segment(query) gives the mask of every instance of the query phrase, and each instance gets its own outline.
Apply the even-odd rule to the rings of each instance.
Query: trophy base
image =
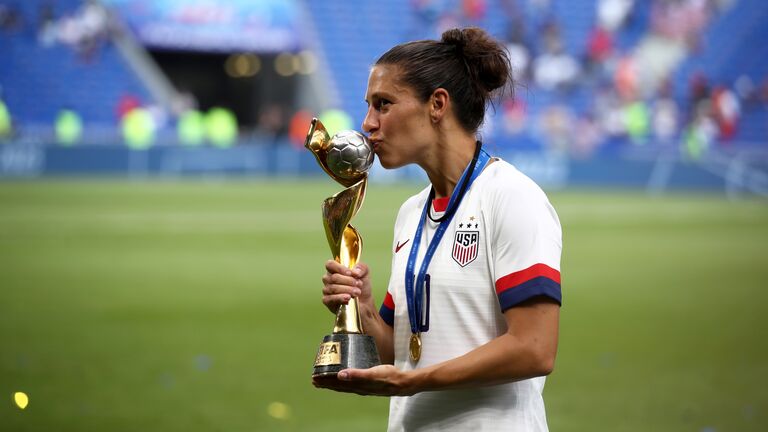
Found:
[[[321,377],[335,375],[340,371],[348,368],[365,369],[382,364],[381,363],[374,339],[371,335],[359,334],[349,334],[335,333],[324,337],[323,342],[319,348],[315,362],[312,377]]]

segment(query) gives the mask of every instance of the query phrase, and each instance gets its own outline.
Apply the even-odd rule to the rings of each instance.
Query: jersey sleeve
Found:
[[[493,269],[496,293],[502,312],[529,299],[539,296],[546,296],[562,304],[560,269],[560,261],[562,246],[562,236],[560,223],[557,214],[544,193],[529,179],[522,187],[517,187],[511,190],[498,190],[494,197],[491,216],[493,221],[492,234]]]
[[[391,292],[387,291],[385,298],[380,308],[379,313],[381,317],[390,327],[394,327],[394,318],[395,306]]]

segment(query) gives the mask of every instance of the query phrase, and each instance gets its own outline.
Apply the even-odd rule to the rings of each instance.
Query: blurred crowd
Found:
[[[687,56],[700,52],[703,32],[712,20],[732,6],[734,0],[597,0],[595,18],[584,40],[564,40],[562,25],[549,0],[503,0],[502,4],[507,27],[505,36],[517,84],[500,105],[485,126],[484,132],[511,142],[529,137],[554,151],[566,152],[575,157],[588,157],[599,151],[609,151],[627,144],[679,145],[686,157],[698,158],[715,144],[728,145],[736,135],[742,110],[768,106],[768,77],[757,83],[745,76],[728,83],[714,83],[702,73],[693,74],[683,88],[675,88],[674,72]],[[458,25],[472,25],[486,20],[489,12],[486,0],[463,0],[459,9],[443,8],[446,3],[438,0],[412,0],[412,8],[417,26],[430,25],[427,37],[435,37],[448,28]]]
[[[11,33],[34,31],[41,46],[46,47],[61,44],[71,47],[85,60],[92,58],[97,52],[100,47],[108,41],[109,32],[115,30],[107,10],[102,4],[94,0],[85,0],[81,6],[73,13],[67,14],[58,13],[52,1],[43,1],[39,2],[36,22],[26,22],[24,16],[21,12],[18,5],[9,2],[0,4],[0,31]]]
[[[576,5],[564,24],[562,7],[558,11],[551,0],[498,0],[491,9],[487,0],[410,0],[412,24],[401,37],[405,39],[435,38],[448,28],[504,21],[502,36],[509,51],[516,83],[490,112],[482,134],[510,146],[529,144],[580,158],[631,146],[678,146],[690,158],[699,158],[715,145],[727,145],[737,138],[743,112],[768,107],[768,77],[756,82],[744,75],[732,82],[716,82],[699,71],[681,80],[674,72],[686,58],[702,50],[702,35],[714,18],[731,8],[735,0],[596,0],[594,14],[588,14],[588,31],[576,32],[584,38],[576,41],[564,26],[571,26],[585,14],[579,14]],[[222,146],[232,145],[243,133],[233,112],[221,106],[201,113],[192,94],[180,94],[170,107],[163,107],[132,94],[124,94],[115,103],[115,111],[123,136],[143,146],[156,132],[173,128],[179,142],[194,145],[205,142]],[[100,2],[88,0],[72,13],[57,13],[51,1],[40,1],[36,24],[26,22],[14,3],[0,3],[0,33],[34,31],[41,48],[59,44],[70,47],[85,62],[97,60],[99,51],[120,29]],[[301,144],[311,115],[286,103],[262,106],[249,134],[264,142]],[[61,142],[75,142],[82,134],[82,121],[74,110],[63,108],[56,120],[56,132]],[[350,114],[330,109],[321,116],[338,128],[355,128]],[[3,102],[0,87],[0,140],[13,134],[12,114]]]

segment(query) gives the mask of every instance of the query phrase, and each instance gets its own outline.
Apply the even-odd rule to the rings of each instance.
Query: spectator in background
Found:
[[[75,15],[60,19],[57,23],[57,28],[58,40],[63,43],[70,46],[85,60],[91,60],[98,50],[108,39],[111,27],[109,14],[104,6],[95,0],[87,0],[85,4],[79,9]]]
[[[677,134],[679,123],[679,109],[677,104],[672,96],[671,88],[671,84],[668,79],[660,90],[653,107],[652,121],[653,135],[660,144],[664,145],[672,142]]]
[[[554,16],[551,15],[544,19],[539,27],[539,38],[543,46],[542,51],[546,52],[559,49],[563,47],[560,24]]]
[[[61,146],[71,146],[76,144],[82,139],[83,124],[81,117],[74,109],[66,108],[59,111],[55,121],[55,130],[57,141]]]
[[[54,11],[52,4],[47,1],[45,1],[40,4],[38,15],[38,40],[41,45],[47,47],[53,45],[56,40],[56,23]]]
[[[551,15],[542,24],[539,28],[541,40],[543,44],[543,54],[539,55],[532,63],[532,72],[535,83],[546,90],[568,89],[574,84],[581,71],[580,63],[571,55],[565,49],[561,36],[560,23]]]
[[[201,112],[195,109],[189,109],[181,114],[178,119],[177,126],[177,137],[180,143],[185,146],[193,147],[202,145],[205,141],[206,133],[205,117]]]
[[[156,127],[153,117],[149,111],[141,107],[138,107],[128,112],[122,119],[121,126],[124,140],[127,146],[133,150],[146,150],[154,144],[156,131]]]
[[[144,108],[152,117],[156,132],[162,130],[168,126],[170,118],[170,114],[166,108],[158,103],[153,102],[144,106]]]
[[[238,137],[239,130],[237,119],[234,113],[230,109],[221,107],[214,107],[209,110],[205,116],[205,124],[208,141],[215,146],[221,148],[228,148],[235,145]]]
[[[579,118],[576,123],[575,132],[572,137],[572,142],[570,148],[570,155],[577,159],[586,159],[592,156],[604,139],[604,135],[600,126],[596,119],[592,113],[587,113]]]
[[[320,112],[319,118],[331,135],[332,135],[339,131],[347,129],[352,129],[354,126],[352,117],[345,111],[341,109],[328,109]]]
[[[689,83],[689,102],[691,107],[696,107],[699,103],[708,99],[710,91],[708,80],[704,74],[700,72],[696,72],[691,77]]]
[[[768,106],[768,77],[765,77],[762,82],[760,86],[760,88],[758,92],[758,99],[764,106]]]
[[[4,141],[10,138],[13,132],[12,125],[12,119],[9,111],[6,105],[0,96],[0,141]]]
[[[630,100],[635,98],[638,93],[638,72],[634,62],[634,58],[630,55],[625,55],[619,59],[615,72],[614,81],[615,88],[617,93],[622,100]]]
[[[642,99],[637,99],[626,104],[623,110],[624,121],[628,137],[634,145],[645,145],[649,130],[649,110],[647,105]]]
[[[574,84],[580,73],[580,65],[576,59],[564,51],[562,44],[558,39],[552,39],[547,45],[547,52],[535,59],[533,65],[533,71],[534,79],[537,85],[547,90],[562,89],[568,89]]]
[[[502,126],[503,132],[508,135],[516,135],[522,133],[525,129],[527,125],[527,116],[526,105],[523,99],[510,97],[511,98],[505,98],[502,104],[503,119]]]
[[[172,99],[170,106],[170,111],[175,115],[180,115],[190,110],[198,110],[198,103],[194,95],[187,91],[181,91]]]
[[[651,14],[651,29],[654,34],[668,39],[672,42],[682,42],[690,50],[695,51],[699,46],[699,39],[702,31],[709,21],[712,13],[708,0],[655,0],[652,5]]]
[[[737,129],[737,125],[741,112],[741,107],[739,101],[734,92],[727,88],[721,86],[714,89],[712,93],[712,116],[718,127],[720,143],[729,142],[734,136]]]
[[[516,15],[512,20],[507,32],[508,36],[506,46],[510,59],[513,72],[519,81],[526,82],[530,76],[531,49],[525,38],[525,21]]]
[[[262,108],[259,113],[257,124],[257,129],[260,134],[274,145],[275,145],[279,142],[279,138],[285,136],[287,132],[288,121],[285,117],[285,109],[280,105],[275,103],[271,103]]]
[[[738,77],[734,84],[734,88],[742,106],[746,109],[748,109],[758,103],[758,92],[755,84],[751,77],[745,74]]]
[[[289,125],[289,136],[292,147],[293,146],[297,149],[303,149],[308,130],[313,116],[307,110],[297,110],[291,118]]]
[[[599,0],[597,7],[597,17],[598,27],[604,29],[609,33],[613,33],[621,29],[625,25],[634,5],[634,0]]]
[[[462,0],[462,8],[463,16],[467,24],[472,24],[476,25],[485,18],[487,7],[485,0]]]
[[[567,105],[561,104],[556,104],[547,107],[540,117],[540,129],[544,136],[547,149],[556,153],[568,153],[573,139],[573,130],[574,122],[573,113]]]
[[[612,57],[613,53],[613,47],[614,43],[612,33],[602,26],[598,25],[592,29],[588,37],[586,57],[586,67],[588,75],[592,77],[598,78],[602,77],[606,70],[605,65]]]
[[[122,120],[124,116],[134,109],[138,108],[142,105],[141,102],[135,95],[126,93],[121,95],[118,101],[116,108],[116,113],[118,120]]]
[[[16,5],[0,4],[0,30],[11,33],[21,29],[23,26],[23,19]]]
[[[621,103],[617,94],[610,86],[602,86],[597,92],[594,102],[594,111],[596,116],[596,120],[600,127],[607,137],[612,138],[624,136],[626,132],[626,128],[623,117]]]
[[[714,139],[717,134],[717,126],[708,114],[708,107],[706,103],[701,103],[695,110],[693,119],[685,130],[681,149],[683,156],[692,161],[698,161],[708,152]]]

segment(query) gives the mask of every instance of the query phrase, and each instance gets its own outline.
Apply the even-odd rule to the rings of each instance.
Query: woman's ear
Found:
[[[432,94],[430,98],[430,117],[433,123],[437,123],[445,116],[448,111],[450,100],[448,92],[442,88],[437,88]]]

